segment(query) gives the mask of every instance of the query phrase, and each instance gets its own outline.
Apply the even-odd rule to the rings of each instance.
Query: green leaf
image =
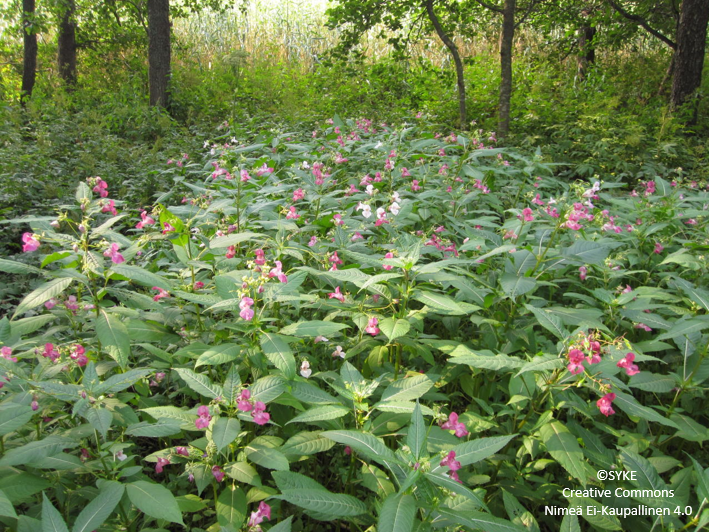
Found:
[[[246,455],[250,461],[268,469],[285,471],[289,469],[289,462],[283,453],[279,450],[256,443],[251,443],[245,447]]]
[[[508,435],[510,436],[488,437],[470,441],[455,446],[451,450],[456,452],[456,460],[460,462],[462,466],[473,464],[491,456],[507,445],[516,435]]]
[[[515,377],[517,377],[522,374],[531,371],[548,371],[558,369],[564,367],[564,361],[557,356],[551,355],[542,355],[534,357],[531,361],[524,364]]]
[[[13,518],[17,518],[17,515],[12,504],[7,496],[4,491],[0,490],[0,516],[4,516]]]
[[[409,332],[411,325],[406,319],[399,319],[387,318],[379,321],[379,327],[381,331],[388,339],[390,343],[397,338],[404,336]]]
[[[31,406],[15,403],[6,403],[0,406],[0,437],[15,431],[23,426],[33,417],[34,413],[30,407]]]
[[[0,272],[8,273],[13,274],[43,274],[44,272],[40,269],[36,267],[18,262],[4,259],[0,259]]]
[[[415,291],[412,298],[426,305],[434,312],[458,315],[466,313],[458,303],[450,297],[428,291]]]
[[[0,460],[0,466],[13,466],[38,461],[45,457],[55,455],[67,448],[73,448],[79,445],[73,440],[67,438],[55,436],[48,436],[42,440],[30,442],[20,447],[9,450],[5,454]]]
[[[212,383],[206,375],[196,373],[190,369],[184,368],[176,368],[174,369],[186,383],[188,387],[200,395],[210,399],[216,399],[222,396],[223,390],[217,385]]]
[[[110,428],[113,418],[111,411],[104,407],[91,407],[86,412],[85,416],[93,428],[100,433],[105,440],[107,432]]]
[[[278,335],[270,333],[262,333],[260,342],[265,355],[277,368],[281,370],[287,379],[292,380],[296,374],[296,362],[291,350],[287,343]]]
[[[237,437],[241,430],[240,421],[236,418],[224,417],[220,417],[213,426],[211,433],[212,440],[216,446],[218,451],[220,451],[230,445]]]
[[[444,508],[439,507],[437,510],[438,513],[452,521],[457,525],[468,526],[475,530],[483,530],[486,532],[529,532],[526,528],[504,519],[498,518],[487,513],[471,511],[463,512],[454,511]]]
[[[709,292],[703,289],[696,288],[694,285],[678,277],[674,282],[690,299],[705,310],[709,312]]]
[[[57,455],[46,457],[38,461],[26,464],[30,467],[40,469],[50,469],[60,471],[71,471],[84,468],[85,466],[78,457],[65,453],[59,453]]]
[[[230,246],[239,244],[239,243],[259,238],[266,236],[259,233],[245,232],[243,233],[239,233],[226,236],[218,237],[212,240],[209,245],[210,249],[215,249],[226,248]]]
[[[218,365],[234,361],[238,358],[241,352],[241,347],[236,344],[226,343],[215,346],[208,349],[199,356],[195,364],[195,368],[204,365]]]
[[[672,376],[660,375],[644,371],[631,377],[628,384],[632,388],[636,388],[645,391],[656,393],[667,393],[672,391],[677,385],[676,381]]]
[[[292,521],[293,517],[289,516],[285,521],[282,521],[271,528],[268,532],[291,532],[292,528]]]
[[[335,430],[322,432],[322,436],[342,444],[350,446],[352,449],[373,460],[384,465],[393,471],[393,465],[401,463],[392,450],[387,447],[382,440],[370,434],[352,430]]]
[[[299,433],[288,439],[280,449],[281,452],[287,455],[310,455],[326,451],[333,447],[336,443],[332,440],[324,437],[317,431],[312,432],[308,431],[304,431]]]
[[[617,405],[622,411],[631,416],[635,416],[645,420],[655,422],[677,429],[679,428],[677,424],[650,408],[642,405],[632,396],[618,391],[616,391],[616,398],[614,399],[613,406]]]
[[[43,304],[50,299],[59,295],[71,285],[74,280],[73,278],[65,277],[55,279],[43,284],[23,298],[14,313],[13,318],[24,313],[26,311]]]
[[[607,257],[610,251],[610,247],[604,245],[596,242],[583,240],[578,240],[569,247],[562,250],[562,255],[566,258],[578,263],[591,265],[602,264]]]
[[[224,382],[223,389],[223,396],[227,403],[232,405],[236,403],[238,399],[239,391],[241,388],[241,380],[238,371],[238,365],[233,363],[230,367]]]
[[[697,493],[700,504],[704,500],[709,501],[709,469],[705,470],[694,458],[690,456],[691,461],[692,460],[695,472],[697,476]]]
[[[24,318],[7,323],[11,326],[11,335],[17,337],[25,336],[34,332],[45,326],[47,324],[55,320],[57,318],[52,314],[45,314]]]
[[[313,320],[311,321],[305,321],[291,324],[283,328],[279,332],[280,335],[303,337],[329,336],[343,329],[348,328],[348,325],[327,321]]]
[[[470,501],[478,508],[482,508],[487,510],[487,507],[482,499],[470,489],[446,475],[442,471],[437,474],[432,472],[428,472],[424,474],[425,478],[434,484],[465,497]]]
[[[217,500],[216,508],[218,523],[224,527],[230,527],[231,530],[239,530],[246,520],[247,506],[246,496],[241,489],[237,489],[233,486],[226,486],[220,494]]]
[[[72,532],[90,532],[97,529],[106,521],[120,501],[124,491],[124,485],[115,481],[104,481],[101,485],[99,493],[94,499],[85,506],[78,516],[73,527]]]
[[[101,309],[99,315],[96,320],[96,333],[99,340],[122,369],[127,369],[129,358],[131,352],[128,331],[125,325],[115,316]]]
[[[450,357],[447,362],[454,364],[464,364],[474,368],[498,371],[510,369],[516,369],[524,364],[521,360],[502,354],[492,355],[488,356],[480,354],[471,353]]]
[[[116,393],[124,390],[135,384],[139,380],[144,378],[151,374],[153,370],[146,368],[142,369],[136,369],[130,370],[124,373],[119,373],[110,377],[94,389],[95,394]]]
[[[167,280],[161,276],[137,266],[121,264],[111,266],[111,271],[141,285],[151,288],[155,286],[162,288],[165,290],[171,290],[171,285]]]
[[[42,515],[42,528],[43,532],[69,532],[69,530],[59,511],[54,506],[43,492]]]
[[[292,384],[291,395],[300,401],[309,404],[338,404],[340,401],[331,395],[316,386],[306,382],[297,381]]]
[[[521,276],[511,273],[504,273],[500,279],[500,284],[505,294],[513,299],[518,296],[533,291],[536,287],[536,281],[534,278]]]
[[[414,410],[412,414],[407,436],[407,444],[415,458],[418,459],[422,457],[426,450],[426,442],[427,430],[421,410],[420,406],[417,402]]]
[[[531,312],[532,312],[537,319],[540,325],[551,332],[558,338],[562,340],[568,337],[568,333],[564,328],[561,319],[557,316],[546,311],[525,303],[525,307]]]
[[[568,514],[563,517],[560,527],[560,532],[582,532],[580,526],[577,515]]]
[[[419,398],[431,389],[435,384],[427,375],[419,375],[395,381],[388,387],[384,391],[381,398],[382,402],[399,401],[411,401]]]
[[[225,471],[228,476],[240,482],[250,484],[257,486],[261,486],[261,481],[258,472],[252,465],[244,461],[240,461],[234,463],[229,466],[225,467]]]
[[[655,340],[660,341],[670,338],[675,338],[679,336],[689,335],[689,334],[709,328],[709,320],[701,319],[696,319],[692,320],[688,320],[677,323],[676,322],[669,331],[656,337]]]
[[[275,496],[274,498],[282,499],[288,502],[311,512],[315,512],[327,520],[331,520],[343,517],[348,517],[360,515],[369,512],[365,503],[351,496],[342,494],[334,494],[324,490],[314,489],[300,489],[298,490],[284,490],[280,496]]]
[[[328,490],[314,479],[302,474],[288,471],[277,471],[272,473],[272,476],[275,481],[277,486],[280,491],[307,489],[321,490],[327,492]]]
[[[296,416],[287,422],[286,425],[292,423],[298,422],[309,423],[335,419],[343,417],[351,412],[350,408],[338,405],[325,405],[310,409]]]
[[[131,502],[142,512],[152,517],[184,525],[178,503],[170,491],[162,485],[143,481],[137,481],[126,485],[126,489]]]
[[[252,401],[261,401],[267,404],[280,396],[285,391],[285,386],[283,377],[278,375],[271,375],[258,379],[249,389]]]
[[[154,423],[142,422],[131,425],[127,427],[126,432],[127,435],[139,437],[164,437],[174,435],[181,432],[181,426],[185,421],[169,418],[163,418]]]
[[[586,486],[588,478],[588,468],[584,460],[583,453],[575,436],[559,421],[553,421],[542,426],[539,431],[547,450],[556,461],[572,476],[580,481],[583,486]]]
[[[416,511],[416,504],[413,496],[405,494],[400,496],[396,495],[390,495],[384,502],[380,511],[377,527],[378,530],[393,532],[411,532],[414,522]]]

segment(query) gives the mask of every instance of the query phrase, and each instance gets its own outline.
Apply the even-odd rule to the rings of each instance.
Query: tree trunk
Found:
[[[76,39],[75,4],[75,0],[64,0],[61,6],[62,10],[58,31],[58,67],[59,73],[67,88],[71,89],[76,83],[77,57]]]
[[[460,128],[463,130],[467,130],[466,94],[463,65],[459,52],[455,44],[445,32],[433,9],[433,0],[426,0],[426,6],[427,14],[435,29],[440,39],[449,50],[454,60],[456,71],[459,106]]]
[[[675,54],[675,68],[671,96],[671,108],[676,109],[693,98],[701,83],[707,36],[707,26],[709,22],[709,0],[683,0],[681,8],[680,20],[677,38],[677,48]],[[694,117],[692,121],[696,120],[696,107]]]
[[[23,72],[21,92],[21,102],[23,106],[31,96],[35,82],[37,66],[37,53],[38,49],[37,42],[37,36],[35,32],[33,22],[35,11],[35,0],[23,0],[23,22],[22,20],[24,43]]]
[[[580,79],[585,79],[588,66],[595,62],[595,47],[593,42],[596,32],[596,28],[588,24],[585,20],[584,23],[578,32],[578,45],[579,49],[578,62],[578,74]],[[587,9],[582,10],[582,17],[586,18],[590,15],[590,11]]]
[[[169,0],[148,0],[148,23],[149,45],[148,49],[149,61],[149,94],[150,105],[154,106],[167,107],[169,103],[169,90],[171,53],[170,44]]]
[[[501,78],[499,92],[499,121],[497,134],[499,138],[503,138],[509,133],[510,121],[510,113],[512,86],[512,54],[515,26],[514,15],[515,17],[516,0],[505,0],[503,11],[503,20],[500,46]]]

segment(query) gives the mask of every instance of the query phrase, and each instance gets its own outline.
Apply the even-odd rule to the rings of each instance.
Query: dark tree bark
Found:
[[[76,33],[75,10],[75,0],[64,0],[61,5],[62,10],[58,30],[58,67],[59,73],[67,88],[71,89],[76,83],[77,59]]]
[[[578,32],[578,45],[579,49],[578,60],[578,73],[580,79],[585,79],[588,67],[595,62],[595,47],[593,42],[596,32],[596,28],[585,22]],[[585,20],[590,15],[590,11],[587,9],[582,10],[582,16]]]
[[[671,96],[671,107],[675,109],[687,102],[694,96],[701,83],[707,36],[707,26],[709,22],[709,0],[683,0],[681,8],[680,20],[677,38],[677,48],[675,54],[675,68]],[[696,120],[696,108],[695,115],[692,121]]]
[[[31,96],[35,82],[37,66],[37,53],[38,49],[37,42],[37,36],[33,27],[33,20],[35,12],[35,0],[23,0],[23,20],[22,24],[23,28],[24,45],[23,72],[21,92],[21,102],[23,106]]]
[[[505,0],[503,11],[503,19],[500,43],[501,79],[499,93],[499,121],[497,134],[499,138],[503,138],[509,133],[511,100],[512,88],[513,81],[512,76],[512,55],[515,27],[515,18],[516,0]]]
[[[426,8],[428,16],[434,27],[437,34],[446,47],[448,48],[454,60],[456,71],[459,104],[460,126],[461,130],[467,130],[466,94],[463,65],[457,46],[455,44],[445,32],[433,9],[433,0],[426,0]]]
[[[149,45],[148,49],[149,63],[149,94],[150,105],[154,106],[167,107],[169,103],[170,63],[171,59],[170,36],[169,0],[148,0],[148,27]]]

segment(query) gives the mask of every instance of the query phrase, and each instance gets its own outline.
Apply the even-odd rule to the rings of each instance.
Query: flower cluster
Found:
[[[443,467],[447,467],[450,469],[449,476],[451,479],[459,483],[462,483],[459,478],[457,472],[461,468],[461,464],[459,461],[455,460],[456,456],[456,452],[451,450],[448,454],[439,464]]]
[[[459,417],[457,413],[451,412],[449,416],[447,421],[441,424],[441,428],[445,430],[451,430],[455,431],[455,435],[460,438],[470,435],[463,423],[458,421]]]
[[[256,532],[256,530],[260,530],[259,524],[266,520],[271,520],[271,509],[269,505],[262,501],[261,500],[257,511],[251,513],[248,523],[248,527],[258,527],[252,531]]]
[[[209,407],[205,405],[201,405],[198,409],[198,418],[195,423],[196,428],[201,429],[205,429],[208,427],[212,417],[210,414]]]
[[[238,399],[237,408],[243,412],[251,412],[254,422],[259,425],[264,425],[270,421],[270,415],[266,411],[266,406],[262,401],[251,402],[251,392],[247,389],[243,389]]]

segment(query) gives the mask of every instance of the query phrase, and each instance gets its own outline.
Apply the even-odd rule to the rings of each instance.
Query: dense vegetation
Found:
[[[508,134],[500,135],[502,99],[497,5],[436,4],[442,30],[453,35],[463,66],[468,120],[463,124],[454,63],[422,6],[400,2],[396,18],[378,10],[384,3],[342,1],[327,20],[317,7],[286,2],[223,12],[192,3],[192,14],[173,11],[171,79],[166,101],[149,96],[147,11],[139,17],[118,0],[92,12],[89,3],[53,4],[37,4],[38,70],[31,96],[23,95],[23,43],[18,6],[9,5],[0,50],[0,526],[12,530],[366,531],[700,530],[709,520],[709,471],[706,384],[709,374],[709,303],[707,242],[709,104],[701,98],[673,104],[669,46],[602,1],[582,17],[575,2],[517,5]],[[672,42],[678,39],[663,3],[641,0],[620,5]],[[57,39],[76,23],[77,68],[56,67]],[[594,57],[577,37],[592,19]],[[364,6],[381,18],[363,21],[353,16]]]

